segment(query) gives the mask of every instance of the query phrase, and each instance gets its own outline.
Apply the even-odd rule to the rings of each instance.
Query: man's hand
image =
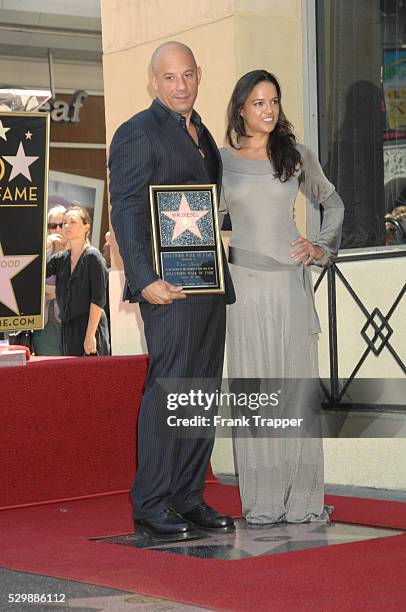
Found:
[[[175,286],[164,280],[157,280],[146,287],[140,292],[146,301],[152,304],[171,304],[175,300],[187,298],[187,295],[183,291],[182,287]]]
[[[303,246],[295,250],[290,256],[296,261],[303,260],[304,264],[307,266],[320,259],[325,255],[325,251],[323,249],[307,240],[304,238],[300,238],[292,242],[292,246],[299,244]]]

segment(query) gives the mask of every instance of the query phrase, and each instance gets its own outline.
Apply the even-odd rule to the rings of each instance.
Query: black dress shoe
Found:
[[[222,515],[205,503],[202,503],[187,512],[182,514],[183,518],[193,523],[197,526],[203,529],[216,531],[217,532],[230,532],[235,530],[235,526],[231,517]]]
[[[165,509],[158,513],[144,519],[135,519],[135,527],[136,541],[141,545],[146,545],[165,542],[179,541],[204,537],[195,530],[195,526],[186,520],[180,515],[171,509]]]

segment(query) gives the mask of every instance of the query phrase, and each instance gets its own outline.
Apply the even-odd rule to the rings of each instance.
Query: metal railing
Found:
[[[406,251],[397,251],[393,252],[379,252],[371,254],[341,256],[323,270],[314,286],[315,293],[325,278],[327,285],[328,310],[329,354],[330,365],[329,388],[325,381],[321,380],[321,385],[327,401],[323,403],[323,408],[338,410],[370,410],[379,411],[406,409],[406,406],[390,404],[352,403],[345,401],[346,393],[366,359],[372,351],[378,358],[384,349],[388,350],[402,371],[406,376],[406,366],[403,361],[390,342],[394,331],[388,322],[404,297],[406,292],[406,281],[400,290],[386,314],[376,307],[369,311],[340,268],[340,264],[352,261],[361,261],[402,257],[406,259]],[[366,348],[349,376],[343,383],[339,376],[339,354],[338,350],[339,334],[337,322],[337,280],[340,281],[366,318],[360,333],[366,344]]]

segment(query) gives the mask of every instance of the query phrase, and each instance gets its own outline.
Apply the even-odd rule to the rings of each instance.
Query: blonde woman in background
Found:
[[[56,296],[55,287],[55,275],[47,279],[45,294],[44,329],[34,331],[32,341],[35,354],[45,356],[59,356],[63,355],[62,339],[62,328]],[[47,220],[47,230],[48,234],[47,249],[47,260],[53,255],[65,249],[66,247],[66,241],[62,235],[64,213],[66,212],[66,207],[59,205],[51,208],[48,213]]]
[[[91,246],[88,238],[90,233],[91,221],[88,212],[83,207],[75,205],[68,208],[63,217],[63,236],[68,244],[68,249],[55,255],[47,263],[47,276],[56,275],[56,295],[60,310],[60,315],[62,322],[62,334],[63,354],[72,356],[95,355],[108,355],[110,351],[109,335],[106,315],[104,311],[108,273],[104,259],[98,249]]]

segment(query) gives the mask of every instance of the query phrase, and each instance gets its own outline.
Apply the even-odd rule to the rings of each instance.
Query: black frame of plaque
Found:
[[[197,185],[153,185],[149,186],[151,217],[151,237],[154,269],[161,279],[183,287],[186,294],[225,294],[223,262],[220,231],[218,217],[218,207],[216,185],[212,184],[199,184]],[[159,193],[175,193],[183,194],[190,192],[210,192],[210,207],[212,219],[212,234],[213,244],[193,245],[174,245],[166,246],[162,245],[160,216],[161,210],[159,202]],[[191,284],[175,282],[165,274],[165,270],[162,262],[164,254],[175,255],[181,261],[184,253],[184,261],[193,256],[197,257],[201,254],[208,254],[214,263],[214,272],[215,279],[214,283]]]

